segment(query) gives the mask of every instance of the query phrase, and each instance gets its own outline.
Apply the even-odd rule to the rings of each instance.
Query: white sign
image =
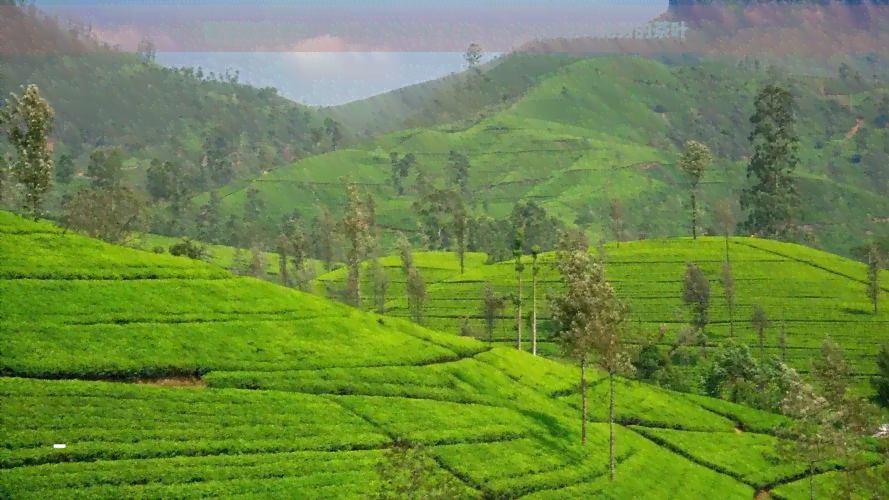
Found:
[[[66,445],[64,444],[54,444],[53,447],[58,449],[61,448],[66,448]]]

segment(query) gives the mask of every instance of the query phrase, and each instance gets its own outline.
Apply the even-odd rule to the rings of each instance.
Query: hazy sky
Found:
[[[90,0],[72,1],[37,0],[37,6],[51,14],[58,13],[63,20],[70,16],[92,26],[99,38],[133,51],[144,35],[149,34],[158,46],[157,61],[167,65],[203,66],[205,73],[223,71],[229,67],[240,70],[241,80],[259,86],[273,86],[292,99],[316,105],[332,105],[359,99],[411,84],[433,79],[465,68],[462,52],[473,41],[483,48],[486,60],[536,38],[585,36],[610,33],[622,27],[643,23],[666,10],[668,0],[615,3],[558,0],[551,3],[510,0],[465,2],[457,1],[401,1],[265,2],[245,7],[243,2],[211,0],[172,3],[168,1],[114,2]]]

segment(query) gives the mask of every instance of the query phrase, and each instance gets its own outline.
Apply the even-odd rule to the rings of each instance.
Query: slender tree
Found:
[[[874,314],[878,314],[878,305],[881,289],[879,277],[880,277],[880,270],[882,266],[882,261],[880,253],[875,244],[871,243],[868,257],[867,294],[869,299],[872,301]]]
[[[531,324],[532,332],[532,353],[535,357],[537,354],[537,278],[539,271],[538,261],[540,250],[539,246],[535,245],[532,249],[532,320]]]
[[[747,169],[747,178],[756,180],[752,186],[743,192],[740,200],[742,210],[748,213],[748,218],[741,226],[746,234],[760,234],[765,237],[776,237],[786,234],[797,214],[800,200],[793,174],[799,160],[796,154],[799,142],[793,129],[795,123],[793,94],[783,88],[770,84],[763,88],[754,102],[756,111],[750,120],[755,127],[748,139],[755,149]]]
[[[687,141],[685,145],[684,151],[679,160],[679,167],[686,175],[690,181],[691,187],[690,191],[692,216],[692,234],[694,239],[696,239],[697,220],[697,214],[696,197],[698,184],[712,161],[712,156],[709,148],[705,145],[696,141]]]
[[[624,209],[622,203],[616,198],[609,203],[609,216],[611,220],[612,231],[614,235],[615,240],[617,243],[618,249],[622,239],[624,222]]]
[[[614,393],[614,378],[615,374],[631,372],[632,366],[629,355],[623,347],[621,339],[628,316],[628,307],[619,301],[612,286],[606,281],[603,264],[593,261],[583,242],[585,237],[576,233],[564,235],[560,244],[558,265],[566,291],[553,300],[553,320],[556,326],[556,336],[566,356],[578,362],[581,366],[582,418],[582,444],[586,443],[586,389],[585,368],[593,355],[598,355],[598,365],[609,374],[610,394],[609,412],[610,432],[609,455],[610,477],[613,482],[615,476]]]
[[[693,324],[699,331],[703,332],[709,321],[707,315],[710,299],[710,286],[709,281],[701,269],[692,263],[688,263],[684,277],[683,288],[683,300],[686,305],[691,307],[694,314]]]
[[[409,241],[401,235],[398,242],[399,253],[402,261],[403,271],[405,278],[405,292],[407,296],[409,311],[414,322],[418,324],[423,324],[423,310],[427,297],[425,283],[420,272],[415,268],[412,249]]]
[[[889,343],[885,343],[877,356],[877,375],[872,378],[871,382],[875,391],[874,402],[885,409],[889,409]]]
[[[465,265],[464,263],[466,247],[466,243],[469,220],[465,209],[461,202],[454,212],[454,230],[457,248],[457,252],[460,264],[460,273],[465,274]]]
[[[517,339],[517,349],[522,351],[522,331],[521,327],[522,309],[522,274],[524,270],[524,265],[522,261],[522,252],[524,241],[524,228],[519,228],[514,238],[513,253],[515,260],[515,269],[517,277],[518,291],[516,301],[517,313],[516,317]]]
[[[360,271],[361,262],[365,252],[368,229],[366,212],[358,191],[355,185],[346,178],[341,178],[347,193],[347,212],[343,222],[344,233],[349,242],[347,290],[350,304],[357,308],[361,308]]]
[[[723,265],[721,279],[724,297],[725,298],[728,310],[730,322],[730,336],[734,338],[734,320],[733,316],[735,297],[735,285],[733,273],[731,265],[729,261],[726,261]]]
[[[368,267],[368,273],[373,289],[373,293],[375,308],[378,314],[385,314],[385,305],[390,282],[388,274],[384,268],[380,264],[378,259],[372,259]]]
[[[489,342],[493,342],[493,333],[496,325],[496,321],[505,306],[505,301],[503,297],[496,294],[490,282],[485,283],[483,302],[483,313],[485,320],[487,333]]]
[[[759,339],[761,360],[765,360],[765,352],[764,348],[765,344],[765,330],[772,325],[764,309],[760,305],[756,304],[753,308],[753,313],[751,317],[751,324]]]
[[[51,186],[54,168],[50,149],[48,143],[53,130],[54,111],[47,101],[40,97],[38,86],[32,84],[25,87],[20,97],[13,94],[6,101],[5,108],[0,110],[0,128],[5,130],[10,143],[18,154],[18,158],[13,162],[13,171],[18,181],[25,189],[24,209],[35,218],[39,217],[40,209],[45,197]]]
[[[291,285],[287,267],[290,242],[283,232],[276,240],[276,249],[279,260],[279,273],[282,286],[287,287]]]

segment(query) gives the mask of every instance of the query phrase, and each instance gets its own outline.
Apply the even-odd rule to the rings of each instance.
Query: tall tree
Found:
[[[123,174],[123,164],[122,151],[118,148],[100,148],[93,151],[90,156],[87,168],[87,175],[93,179],[92,185],[96,187],[102,188],[118,184]]]
[[[867,290],[868,298],[872,301],[874,314],[878,314],[878,305],[880,297],[881,288],[880,283],[880,272],[882,265],[882,261],[880,253],[876,247],[872,242],[868,257]]]
[[[515,269],[517,277],[518,290],[516,303],[517,311],[516,319],[517,339],[517,350],[522,351],[522,331],[521,327],[522,309],[522,274],[524,271],[524,264],[522,261],[522,251],[524,240],[524,231],[521,227],[516,233],[514,240],[513,253],[515,260]]]
[[[598,365],[609,374],[610,390],[609,419],[611,430],[609,452],[610,477],[613,482],[615,473],[614,443],[614,376],[619,373],[632,371],[632,366],[629,355],[623,347],[621,339],[628,313],[628,307],[619,301],[612,286],[606,281],[603,263],[593,261],[585,245],[583,233],[568,233],[563,236],[560,246],[558,265],[566,291],[553,300],[553,321],[555,325],[556,337],[566,356],[578,362],[581,366],[582,418],[582,444],[586,443],[586,388],[585,367],[594,355],[598,355]]]
[[[759,339],[760,349],[760,357],[763,361],[765,358],[765,353],[764,349],[765,343],[765,330],[772,325],[764,309],[758,304],[753,305],[753,312],[751,318],[751,324]]]
[[[683,300],[686,305],[691,307],[693,312],[693,319],[692,323],[699,331],[703,332],[709,321],[707,314],[709,306],[711,293],[709,281],[701,269],[692,263],[688,263],[683,283]]]
[[[280,234],[276,241],[276,249],[279,260],[279,272],[281,285],[285,287],[290,287],[291,283],[287,268],[288,258],[290,251],[290,244],[289,240],[285,234]]]
[[[483,315],[485,319],[486,331],[489,343],[493,341],[493,335],[497,320],[505,305],[505,301],[503,297],[495,293],[491,283],[486,282],[484,287],[483,306]]]
[[[59,159],[56,170],[56,180],[63,184],[69,183],[73,178],[75,174],[75,167],[72,156],[69,154],[62,154]]]
[[[696,239],[697,219],[697,212],[696,197],[698,184],[712,161],[712,156],[709,148],[705,145],[696,141],[687,141],[685,145],[684,151],[679,160],[679,167],[686,175],[689,179],[691,185],[690,188],[692,219],[692,234],[694,239]]]
[[[397,244],[402,263],[403,271],[405,278],[405,292],[407,296],[409,311],[414,322],[419,324],[423,324],[423,310],[427,298],[427,294],[424,281],[420,272],[416,269],[413,258],[413,254],[411,246],[407,239],[403,235],[400,236]]]
[[[469,218],[465,208],[461,202],[454,212],[453,215],[454,230],[457,249],[457,253],[460,265],[460,273],[465,274],[465,258],[467,234],[469,223]]]
[[[39,217],[39,212],[45,196],[51,186],[54,168],[50,149],[48,143],[53,130],[54,111],[48,102],[41,97],[37,86],[32,84],[24,88],[21,96],[12,95],[5,101],[5,108],[0,109],[0,129],[5,130],[9,141],[19,156],[13,163],[13,171],[17,180],[25,189],[24,207],[35,219]]]
[[[361,309],[360,271],[361,262],[365,252],[368,232],[367,215],[365,206],[361,199],[357,187],[345,177],[341,179],[347,194],[347,211],[343,221],[343,231],[350,245],[348,252],[348,273],[347,290],[349,294],[349,300],[354,307]]]
[[[735,298],[735,285],[733,273],[731,265],[729,261],[726,261],[723,265],[721,275],[721,280],[724,297],[725,298],[728,310],[730,322],[730,336],[734,338],[734,322],[733,317]]]
[[[336,229],[334,221],[330,211],[326,207],[321,207],[319,215],[313,219],[312,228],[312,241],[314,248],[315,257],[324,262],[324,267],[325,271],[330,271],[334,260],[334,233]]]
[[[885,409],[889,409],[889,343],[885,343],[877,356],[877,365],[878,369],[877,374],[870,380],[875,391],[874,402]]]
[[[750,120],[755,127],[748,139],[755,149],[747,169],[747,179],[755,179],[754,184],[743,192],[740,202],[742,210],[748,213],[748,219],[740,225],[746,233],[760,234],[765,237],[776,237],[786,235],[797,215],[800,199],[795,182],[792,176],[799,160],[796,154],[799,141],[795,134],[794,98],[790,92],[780,87],[770,84],[763,88],[755,100],[756,111]]]
[[[378,314],[385,314],[385,305],[390,282],[388,274],[384,268],[380,264],[378,259],[372,259],[368,267],[368,275],[372,286],[375,308]]]
[[[448,161],[451,172],[453,185],[457,191],[461,192],[464,197],[468,197],[470,193],[469,184],[469,171],[470,167],[468,159],[465,155],[461,154],[454,150],[449,151],[449,159]]]
[[[482,55],[482,50],[480,46],[472,42],[468,47],[464,55],[464,59],[465,59],[470,70],[477,69],[479,63]]]
[[[538,259],[540,250],[538,246],[535,245],[532,249],[532,320],[531,324],[532,332],[532,353],[535,357],[537,354],[537,278],[539,271],[539,266]]]
[[[622,203],[616,198],[611,200],[609,207],[609,217],[611,221],[611,227],[615,240],[617,243],[618,249],[622,239],[624,222],[624,209]]]

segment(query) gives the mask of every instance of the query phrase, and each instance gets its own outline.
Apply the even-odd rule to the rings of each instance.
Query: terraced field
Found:
[[[889,272],[881,271],[883,292],[879,314],[874,315],[865,291],[866,265],[798,245],[752,238],[733,238],[729,246],[736,287],[734,334],[737,338],[753,347],[759,346],[759,341],[749,322],[754,304],[762,305],[773,324],[766,331],[766,352],[780,354],[779,337],[782,325],[787,335],[786,359],[794,367],[805,373],[825,336],[829,335],[843,346],[853,369],[861,379],[860,389],[865,389],[864,378],[875,372],[875,358],[880,346],[889,339]],[[637,241],[606,245],[608,276],[620,296],[629,303],[634,323],[638,326],[637,342],[659,336],[660,325],[666,325],[669,333],[660,341],[665,345],[674,340],[676,331],[688,322],[688,313],[681,300],[682,280],[687,262],[694,262],[704,271],[711,283],[710,323],[705,331],[713,341],[730,337],[730,319],[720,279],[725,253],[724,238],[703,237],[695,241],[687,239]],[[485,283],[490,282],[498,294],[517,292],[514,261],[477,268],[429,287],[429,300],[425,315],[429,327],[458,334],[465,315],[479,331],[484,331],[483,296]],[[551,264],[555,254],[543,254],[538,279],[538,317],[542,323],[548,315],[548,295],[560,290],[559,276]],[[516,344],[515,307],[508,303],[496,325],[494,340],[512,346]],[[530,319],[531,266],[527,265],[523,275],[525,304],[523,313]],[[393,303],[387,314],[407,317],[405,300]],[[542,338],[543,353],[555,354],[557,350],[548,338]],[[523,326],[523,349],[530,349],[530,326]]]
[[[422,276],[427,287],[456,276],[460,276],[460,264],[457,255],[452,252],[414,252],[414,264]],[[395,255],[378,258],[378,262],[390,280],[386,296],[387,309],[389,304],[395,304],[405,297],[405,278],[400,257]],[[314,282],[315,293],[325,295],[327,286],[340,287],[345,286],[348,272],[348,268],[342,268],[320,275]],[[362,308],[368,310],[374,310],[374,286],[368,272],[369,262],[363,262],[361,276]],[[464,256],[464,269],[469,271],[482,267],[487,259],[487,255],[482,253],[468,252]]]
[[[578,368],[424,328],[398,318],[373,315],[252,278],[234,278],[220,268],[187,259],[115,247],[0,212],[0,267],[0,327],[5,334],[0,338],[0,497],[14,499],[312,499],[364,499],[377,485],[375,466],[395,437],[427,444],[439,474],[452,474],[464,483],[468,498],[539,499],[549,498],[750,499],[759,488],[772,489],[774,499],[806,499],[805,484],[797,488],[799,464],[770,464],[771,432],[782,419],[722,401],[687,396],[624,380],[618,380],[617,481],[608,481],[606,403],[602,374],[591,373],[589,444],[579,447]]]
[[[234,269],[236,249],[231,246],[210,244],[206,246],[209,253],[210,263],[229,270]],[[152,234],[142,234],[134,241],[132,247],[140,250],[151,251],[157,246],[163,247],[165,252],[169,252],[170,247],[181,241],[182,239]],[[277,253],[269,252],[264,252],[266,264],[265,274],[273,281],[279,280],[279,257]],[[317,276],[324,274],[323,262],[312,259],[305,262],[307,267]],[[243,257],[248,264],[253,255],[250,250],[243,252]]]

